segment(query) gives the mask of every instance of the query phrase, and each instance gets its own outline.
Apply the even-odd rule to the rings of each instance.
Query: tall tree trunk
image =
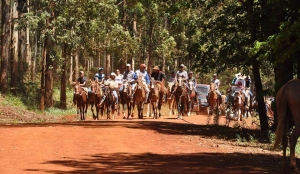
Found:
[[[12,22],[13,20],[12,29],[12,50],[12,59],[11,64],[12,62],[11,69],[11,91],[15,96],[16,94],[17,83],[18,77],[18,66],[19,62],[18,57],[18,41],[19,41],[18,37],[17,22],[15,21],[18,17],[17,4],[17,2],[13,2],[12,9]]]
[[[71,53],[70,57],[70,61],[69,70],[69,81],[74,81],[73,76],[73,56]]]
[[[112,72],[111,69],[111,54],[107,52],[106,53],[106,74],[108,74]]]
[[[53,48],[53,42],[50,36],[48,37],[50,37],[48,41],[49,41],[48,46],[48,50],[46,54],[46,64],[45,81],[45,105],[48,109],[49,108],[53,106],[53,66],[53,58],[52,60],[50,53],[54,50],[49,48]]]
[[[74,68],[73,81],[77,81],[77,79],[79,76],[79,58],[78,51],[75,51],[74,56]]]
[[[261,130],[264,131],[268,130],[269,129],[268,124],[266,113],[264,98],[264,96],[261,79],[260,72],[260,68],[259,63],[255,56],[253,56],[251,57],[252,63],[252,72],[254,77],[256,94],[256,99],[258,103],[258,107],[260,119]],[[251,43],[253,43],[254,44],[257,39],[257,35],[256,26],[255,20],[253,12],[253,0],[247,0],[246,3],[247,1],[246,8],[247,6],[248,23],[250,31],[250,35]]]
[[[1,68],[0,87],[1,93],[4,94],[7,92],[8,88],[8,71],[10,47],[10,38],[11,38],[10,34],[11,30],[10,17],[10,0],[2,0],[2,20],[1,22],[2,26],[2,30],[1,49]]]
[[[67,108],[66,101],[66,80],[67,64],[67,46],[65,43],[63,46],[62,54],[64,61],[64,65],[63,63],[62,69],[61,82],[60,99],[60,107],[61,109],[65,109]]]
[[[123,14],[123,25],[122,23],[124,31],[128,30],[127,29],[126,26],[127,28],[126,22],[127,24],[127,19],[126,4],[126,0],[123,0],[122,8]]]
[[[44,41],[44,43],[42,56],[42,60],[41,75],[41,86],[40,103],[40,110],[43,111],[44,111],[45,107],[45,76],[46,64],[46,60],[47,50],[48,46],[47,45],[49,37],[47,34]]]
[[[148,62],[148,72],[151,73],[152,69],[152,61],[153,45],[153,38],[154,26],[153,21],[150,21],[150,25],[149,32],[150,30],[149,35],[149,42],[148,53],[149,57]]]
[[[30,78],[31,80],[32,74],[31,76],[32,70],[31,71],[32,67],[32,62],[31,57],[32,59],[31,52],[30,35],[29,29],[28,25],[26,27],[24,40],[25,46],[24,55],[24,59],[26,63],[26,72],[24,72],[25,74],[25,78],[29,80]],[[30,3],[29,5],[29,0],[26,0],[26,9],[27,13],[29,13],[29,9]],[[32,72],[35,73],[35,72],[36,71]],[[28,24],[28,22],[26,23]]]

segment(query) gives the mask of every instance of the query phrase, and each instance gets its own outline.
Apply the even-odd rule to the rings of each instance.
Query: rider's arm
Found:
[[[150,79],[148,73],[147,73],[145,78],[146,82],[146,84],[148,84],[149,86],[150,82]]]
[[[137,74],[138,73],[134,72],[133,77],[134,80],[137,80],[138,79]]]

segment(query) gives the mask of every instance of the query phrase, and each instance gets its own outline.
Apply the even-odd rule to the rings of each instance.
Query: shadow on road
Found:
[[[118,153],[114,154],[96,154],[92,156],[88,156],[83,159],[70,159],[66,158],[61,160],[47,161],[42,164],[47,165],[58,165],[54,170],[32,169],[29,168],[25,171],[33,171],[51,173],[59,173],[63,174],[72,173],[120,173],[124,172],[133,173],[174,173],[178,174],[185,173],[198,173],[205,174],[230,173],[234,174],[257,173],[271,173],[273,174],[280,173],[281,169],[279,164],[280,160],[278,156],[261,154],[252,154],[230,153],[227,154],[213,153],[179,154],[180,155],[165,155],[148,153],[142,154],[136,154]],[[57,170],[59,168],[63,168],[65,169]]]
[[[115,126],[120,127],[124,127],[134,129],[138,129],[147,130],[145,129],[153,130],[157,132],[162,134],[173,135],[198,135],[202,137],[212,137],[224,140],[235,141],[239,138],[246,141],[255,140],[261,143],[270,143],[269,139],[264,136],[262,136],[260,131],[256,130],[243,128],[244,129],[228,127],[223,125],[203,125],[193,124],[184,120],[180,123],[169,122],[159,121],[150,121],[146,119],[141,121],[110,121],[106,120],[96,121],[82,121],[59,123],[53,123],[31,124],[22,124],[4,125],[0,125],[0,128],[7,128],[38,127],[50,127],[61,126],[65,127],[69,126],[73,127],[76,126],[86,128],[93,128],[97,129],[108,128],[112,128]]]

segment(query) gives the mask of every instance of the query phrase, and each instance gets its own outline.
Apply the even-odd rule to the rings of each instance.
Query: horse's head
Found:
[[[82,90],[79,83],[77,82],[74,87],[75,94],[81,94]]]
[[[215,89],[215,84],[214,83],[210,83],[210,91],[214,91]]]
[[[182,76],[179,76],[177,80],[178,80],[178,86],[183,86],[184,81]]]
[[[123,92],[126,93],[128,92],[128,88],[130,83],[125,80],[124,82],[123,80]]]
[[[174,82],[168,82],[168,89],[170,93],[174,84]]]
[[[192,89],[196,88],[194,86],[194,82],[190,80],[188,84],[189,84],[189,88]]]
[[[91,81],[91,89],[92,93],[96,93],[97,89],[98,83],[97,81]]]
[[[150,82],[150,88],[153,89],[155,88],[156,82],[155,84],[155,80],[152,76]]]

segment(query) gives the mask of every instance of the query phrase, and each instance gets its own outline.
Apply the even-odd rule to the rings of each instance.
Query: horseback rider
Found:
[[[160,70],[158,66],[154,66],[153,71],[151,74],[151,77],[155,78],[153,79],[157,81],[161,81],[163,85],[166,78],[165,74],[161,71]],[[163,102],[167,101],[166,100],[166,93],[164,89],[163,91]]]
[[[131,66],[132,65],[128,64],[126,65],[126,69],[123,74],[123,81],[126,81],[132,83],[133,79],[134,80],[133,78],[134,72],[131,68]],[[121,93],[123,92],[123,88],[124,86],[122,85],[119,90],[120,94]]]
[[[176,79],[176,75],[174,71],[173,71],[169,74],[172,75],[168,78],[168,82],[173,83],[174,83],[175,79]]]
[[[118,104],[118,97],[117,93],[118,87],[118,83],[115,78],[116,78],[116,75],[113,71],[110,75],[110,78],[105,81],[105,85],[108,85],[110,90],[114,96],[115,100],[115,106],[119,105]],[[107,94],[105,94],[102,99],[100,103],[100,106],[104,101],[105,99]]]
[[[191,94],[192,90],[194,90],[197,97],[197,92],[196,87],[197,83],[196,79],[193,75],[193,73],[191,70],[188,75],[188,81],[192,81],[194,86],[194,89],[191,89],[189,95]]]
[[[231,83],[233,85],[235,85],[236,80],[240,77],[238,76],[242,76],[241,75],[240,71],[239,73],[235,74],[235,76]]]
[[[105,76],[103,72],[103,68],[101,67],[98,69],[98,73],[95,74],[94,79],[94,80],[98,80],[99,83],[103,83],[103,82],[105,78]]]
[[[119,87],[123,84],[123,74],[120,74],[120,72],[118,68],[116,71],[116,75],[115,80],[117,83]]]
[[[190,90],[188,84],[187,85],[188,76],[187,72],[185,70],[185,65],[183,64],[181,64],[178,71],[177,72],[175,77],[175,81],[177,81],[178,77],[182,77],[182,79],[183,79],[185,83],[184,83],[186,87],[188,94],[190,94]],[[174,90],[172,86],[171,95],[169,98],[170,99],[172,99]],[[189,103],[191,101],[190,99],[190,95],[188,95],[188,99]]]
[[[84,74],[84,71],[80,71],[79,75],[80,75],[77,80],[77,83],[78,82],[80,87],[87,93],[85,94],[88,94],[87,81],[88,81]],[[76,83],[76,82],[74,82],[70,81],[71,86],[72,85],[75,85]],[[73,99],[74,104],[75,102],[75,94],[74,92]]]
[[[145,64],[141,64],[140,67],[140,69],[136,71],[135,72],[132,79],[137,80],[139,76],[142,76],[142,83],[144,84],[146,92],[146,97],[145,102],[148,102],[148,98],[150,90],[149,91],[150,80],[149,76],[146,70],[146,66]],[[133,101],[133,97],[135,93],[136,83],[133,83],[132,86],[133,93],[132,96],[132,100],[130,101]]]
[[[222,104],[222,99],[220,91],[219,92],[220,82],[218,78],[217,79],[217,74],[215,74],[217,73],[213,74],[213,80],[212,78],[211,83],[214,83],[215,87],[215,91],[217,92],[219,99],[220,97],[220,101]]]
[[[245,87],[246,83],[244,77],[240,74],[238,74],[238,78],[235,82],[235,86],[237,87],[236,90],[239,91],[240,91],[244,94],[246,102],[245,100],[246,105],[247,104],[247,100],[248,98],[245,92]]]

